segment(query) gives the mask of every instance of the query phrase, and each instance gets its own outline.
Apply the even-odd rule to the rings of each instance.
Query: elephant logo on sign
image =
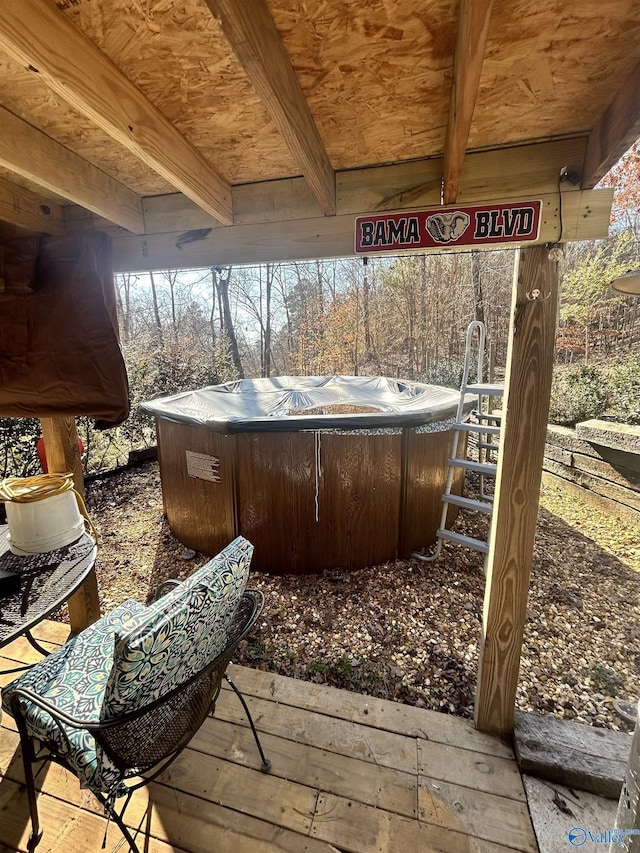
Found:
[[[470,223],[470,219],[469,215],[461,211],[455,211],[451,213],[440,213],[429,216],[426,220],[426,227],[433,239],[439,243],[448,243],[461,237],[467,229]]]

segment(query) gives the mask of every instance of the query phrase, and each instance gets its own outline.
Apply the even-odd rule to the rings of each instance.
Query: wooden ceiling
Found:
[[[32,231],[58,233],[77,227],[105,226],[141,257],[150,244],[126,242],[126,233],[150,236],[211,227],[223,241],[242,242],[243,234],[231,235],[236,226],[252,226],[243,237],[270,248],[282,229],[257,228],[270,223],[307,221],[309,232],[342,233],[343,226],[319,222],[357,213],[438,204],[481,201],[493,198],[554,194],[563,165],[578,180],[562,188],[581,195],[572,200],[577,219],[598,202],[588,191],[640,133],[640,5],[634,0],[539,0],[536,4],[517,0],[205,0],[1,0],[0,11],[0,219]],[[566,240],[583,236],[580,228],[561,234]]]

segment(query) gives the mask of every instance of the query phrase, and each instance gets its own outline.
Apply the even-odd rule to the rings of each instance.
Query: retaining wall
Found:
[[[548,426],[543,469],[546,475],[561,482],[563,486],[612,513],[640,525],[640,427],[597,420],[591,420],[579,424],[573,429],[552,425]]]

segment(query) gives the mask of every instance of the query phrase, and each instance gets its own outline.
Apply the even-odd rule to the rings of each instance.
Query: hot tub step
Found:
[[[437,530],[437,535],[440,539],[444,539],[482,553],[488,553],[489,547],[488,543],[480,540],[457,533],[453,531],[441,528]]]
[[[493,508],[491,502],[477,500],[451,494],[444,494],[441,499],[446,503],[454,505],[464,509],[488,514],[492,514]]]
[[[476,472],[486,476],[495,476],[497,468],[496,464],[484,463],[479,463],[472,460],[468,460],[456,458],[450,458],[448,461],[448,466],[457,467]]]

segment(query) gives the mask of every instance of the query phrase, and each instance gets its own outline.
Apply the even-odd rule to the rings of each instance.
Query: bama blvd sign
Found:
[[[496,244],[532,242],[538,240],[542,202],[538,200],[517,203],[448,208],[432,208],[428,210],[357,217],[355,232],[355,253],[360,254],[465,246],[480,246]]]

